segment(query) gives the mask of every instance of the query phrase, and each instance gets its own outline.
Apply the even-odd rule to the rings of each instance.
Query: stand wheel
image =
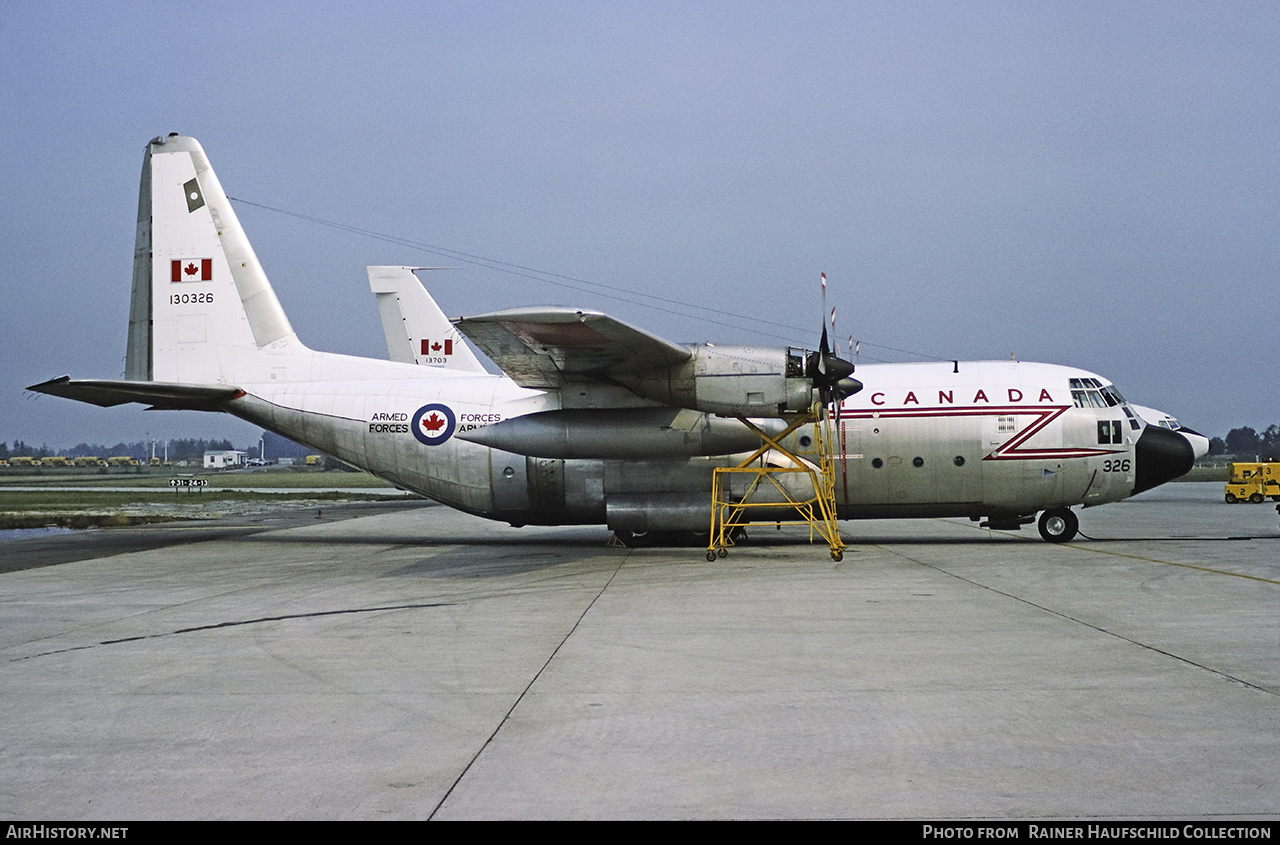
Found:
[[[843,550],[831,551],[831,556],[832,560],[838,562],[843,559]]]
[[[716,559],[716,552],[713,550],[708,550],[706,554],[706,559],[710,562],[714,562]]]

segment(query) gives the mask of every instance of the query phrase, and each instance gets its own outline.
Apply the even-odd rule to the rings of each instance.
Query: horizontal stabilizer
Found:
[[[32,391],[107,407],[133,402],[148,404],[158,409],[221,411],[221,403],[244,396],[244,391],[237,387],[226,385],[196,385],[124,380],[73,380],[67,375],[26,388]]]

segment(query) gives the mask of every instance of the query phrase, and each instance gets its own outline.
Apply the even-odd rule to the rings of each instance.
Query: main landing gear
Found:
[[[1068,543],[1077,535],[1079,525],[1078,518],[1071,510],[1063,508],[1045,510],[1039,518],[1038,527],[1039,533],[1045,541],[1053,543]]]

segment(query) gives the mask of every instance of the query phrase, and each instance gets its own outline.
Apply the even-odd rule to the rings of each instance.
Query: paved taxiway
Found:
[[[792,533],[757,529],[760,540],[711,565],[699,549],[608,548],[602,528],[510,529],[433,506],[365,505],[238,526],[232,521],[186,529],[163,526],[17,541],[0,558],[45,542],[57,564],[0,573],[0,818],[52,820],[136,818],[792,818],[1146,817],[1272,819],[1280,815],[1280,531],[1274,506],[1225,506],[1217,484],[1175,484],[1081,515],[1086,538],[1064,548],[1041,543],[1033,530],[996,536],[962,520],[845,523],[851,547],[839,565]]]

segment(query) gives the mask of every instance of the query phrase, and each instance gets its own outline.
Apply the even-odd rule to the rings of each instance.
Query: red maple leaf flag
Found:
[[[452,356],[453,348],[453,340],[447,339],[442,342],[438,340],[434,342],[425,338],[421,340],[421,357],[428,357],[434,355],[439,355],[442,351],[445,356]]]
[[[421,423],[424,429],[429,432],[437,431],[444,427],[445,423],[445,419],[437,414],[436,412],[432,412],[429,418],[424,418]]]
[[[205,258],[203,259],[178,259],[171,261],[171,282],[198,281],[212,281],[212,259]]]

